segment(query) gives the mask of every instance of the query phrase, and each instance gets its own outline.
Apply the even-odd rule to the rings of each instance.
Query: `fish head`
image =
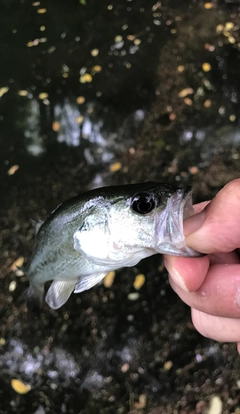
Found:
[[[193,213],[191,189],[177,189],[169,185],[152,183],[144,183],[146,184],[129,186],[129,190],[123,193],[98,197],[94,202],[92,207],[86,215],[81,226],[74,232],[74,248],[90,261],[102,266],[106,266],[108,270],[124,266],[133,266],[142,259],[156,253],[162,253],[186,256],[199,255],[185,245],[183,230],[183,219],[189,216]]]
[[[156,243],[155,248],[158,253],[190,257],[199,256],[200,254],[187,246],[185,242],[185,239],[183,227],[183,220],[195,213],[192,204],[192,191],[190,186],[186,188],[176,189],[168,199],[165,209],[156,215],[156,226],[155,239]]]

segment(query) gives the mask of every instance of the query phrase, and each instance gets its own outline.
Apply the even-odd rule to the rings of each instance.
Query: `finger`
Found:
[[[239,253],[238,255],[237,251],[231,251],[233,252],[225,253],[217,253],[209,255],[210,263],[213,264],[239,264],[240,262]]]
[[[198,290],[202,284],[208,271],[209,266],[210,262],[208,256],[201,257],[197,258],[185,258],[176,256],[164,255],[164,264],[168,271],[170,276],[176,285],[181,289],[187,292],[190,292]]]
[[[208,201],[206,201],[193,205],[194,210],[194,214],[200,213],[210,202],[210,200]]]
[[[195,327],[199,333],[204,336],[215,340],[221,342],[236,342],[240,341],[240,319],[234,319],[216,316],[210,315],[195,309],[192,309],[192,320]]]
[[[204,210],[206,206],[210,203],[210,201],[207,201],[203,202],[193,205],[194,213],[194,219],[190,220],[189,219],[185,219],[183,223],[184,230],[184,234],[185,236],[194,232],[201,226],[204,220],[205,214]],[[204,213],[202,214],[198,214],[202,212]]]
[[[230,252],[240,247],[240,233],[236,224],[240,221],[240,178],[227,184],[205,208],[199,213],[189,218],[184,221],[184,226],[186,234],[186,242],[188,246],[203,253],[207,253]]]
[[[233,264],[229,265],[214,265],[210,266],[207,274],[201,286],[197,291],[188,293],[180,287],[170,275],[169,280],[172,287],[182,300],[190,306],[202,312],[217,316],[227,317],[240,318],[240,265]]]
[[[239,256],[236,252],[216,254],[197,258],[185,258],[176,256],[164,255],[164,262],[167,269],[171,277],[178,286],[184,290],[190,292],[198,290],[202,284],[205,278],[210,264],[236,264],[240,263]]]

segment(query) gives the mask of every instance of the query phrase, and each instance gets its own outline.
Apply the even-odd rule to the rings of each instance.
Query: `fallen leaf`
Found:
[[[9,291],[12,292],[16,289],[17,285],[16,281],[11,281],[11,283],[9,285]]]
[[[128,35],[127,38],[129,41],[133,41],[135,38],[135,36],[133,35]]]
[[[121,368],[121,371],[124,373],[128,371],[129,369],[129,364],[128,363],[124,363]]]
[[[137,409],[142,409],[146,407],[146,405],[147,399],[145,394],[143,394],[139,396],[139,402],[135,402],[134,407]]]
[[[53,131],[57,132],[58,130],[59,132],[60,127],[60,123],[58,121],[54,121],[52,124],[52,127]]]
[[[14,261],[10,268],[13,271],[17,270],[17,269],[23,265],[24,261],[24,257],[20,256],[17,260]]]
[[[229,116],[229,120],[232,122],[234,122],[236,119],[236,115],[232,114]]]
[[[211,107],[212,103],[213,102],[209,99],[204,102],[204,107],[207,108]]]
[[[190,106],[194,103],[193,102],[190,98],[185,98],[184,101],[185,104],[189,106]]]
[[[193,175],[197,174],[199,171],[198,167],[196,166],[191,166],[193,167],[189,167],[189,172]]]
[[[94,72],[100,72],[102,69],[103,68],[99,65],[95,65],[93,68]]]
[[[29,384],[25,384],[19,380],[17,379],[12,379],[11,381],[11,385],[15,392],[19,393],[20,394],[24,394],[28,393],[31,389],[31,386]]]
[[[211,9],[213,5],[211,4],[213,3],[207,2],[209,3],[205,3],[204,6],[205,9]]]
[[[186,68],[182,65],[180,65],[177,67],[177,71],[180,73],[182,73],[185,69]]]
[[[139,39],[134,39],[133,43],[134,43],[135,46],[137,46],[141,44],[141,40]]]
[[[225,27],[226,31],[227,29],[228,31],[233,29],[234,27],[234,23],[232,22],[226,22]]]
[[[135,279],[134,284],[133,284],[135,289],[139,290],[143,285],[145,282],[145,278],[144,274],[140,274],[138,275],[137,275]]]
[[[78,96],[76,100],[77,104],[79,104],[79,105],[84,103],[85,101],[85,97],[81,96]]]
[[[202,68],[204,72],[209,72],[211,70],[211,66],[210,63],[206,62],[205,61],[202,65]]]
[[[209,414],[222,414],[223,406],[221,399],[217,396],[213,396],[210,402],[209,407],[209,408],[206,413]]]
[[[192,88],[188,87],[189,88],[185,88],[178,93],[178,96],[182,98],[183,98],[189,95],[189,94],[193,94],[194,92],[194,90]]]
[[[87,73],[85,73],[79,77],[81,78],[79,79],[80,83],[88,83],[92,82],[92,78],[91,74]]]
[[[81,115],[76,118],[76,122],[77,124],[81,124],[84,120],[84,117]]]
[[[168,362],[167,360],[163,366],[163,369],[166,371],[170,370],[172,368],[173,364],[173,362],[169,360]]]
[[[120,35],[119,35],[115,37],[114,41],[117,43],[122,41],[123,39],[124,38]]]
[[[26,90],[19,90],[18,93],[18,95],[24,97],[28,95],[28,91]]]
[[[40,100],[44,100],[44,99],[48,98],[48,93],[44,92],[43,92],[39,94],[39,98]]]
[[[132,301],[133,301],[137,300],[140,296],[141,295],[137,292],[133,292],[128,294],[128,299]]]
[[[47,9],[45,8],[40,8],[42,9],[38,9],[37,12],[39,14],[43,14],[47,12]]]
[[[113,173],[119,171],[121,169],[122,165],[120,162],[116,162],[112,164],[109,169],[111,170],[109,171]]]
[[[9,91],[9,87],[1,87],[0,90],[0,97],[1,97]]]
[[[99,50],[96,48],[92,50],[91,53],[92,56],[95,57],[99,54]]]
[[[19,165],[13,165],[8,171],[8,175],[12,175],[19,169]]]
[[[103,282],[104,286],[108,288],[111,287],[114,281],[115,277],[115,271],[112,271],[108,272],[104,278]]]

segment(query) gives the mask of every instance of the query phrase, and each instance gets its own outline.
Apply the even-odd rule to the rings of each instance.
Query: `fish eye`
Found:
[[[148,193],[139,193],[134,196],[133,197],[131,201],[131,209],[135,212],[142,215],[145,215],[151,212],[156,206],[156,202],[152,195]]]

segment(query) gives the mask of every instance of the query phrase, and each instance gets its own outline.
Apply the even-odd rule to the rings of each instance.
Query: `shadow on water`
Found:
[[[27,319],[24,296],[28,283],[25,276],[20,276],[14,262],[28,259],[33,247],[34,233],[29,218],[43,218],[62,201],[82,191],[101,186],[155,180],[178,184],[193,184],[195,201],[212,198],[225,183],[240,175],[239,152],[240,137],[239,120],[240,62],[239,4],[235,1],[192,2],[170,1],[121,1],[117,4],[90,0],[33,2],[23,1],[16,3],[2,0],[0,53],[2,57],[0,68],[0,184],[1,296],[0,413],[146,413],[157,414],[169,412],[198,413],[207,412],[209,402],[214,394],[219,396],[226,412],[235,412],[239,405],[238,378],[239,363],[234,346],[214,343],[201,337],[192,326],[188,309],[171,290],[159,255],[146,259],[133,268],[117,271],[114,283],[109,287],[101,285],[81,294],[72,296],[64,307],[55,312],[46,307],[35,320]],[[146,281],[139,291],[134,288],[134,279],[140,273],[146,274]]]

